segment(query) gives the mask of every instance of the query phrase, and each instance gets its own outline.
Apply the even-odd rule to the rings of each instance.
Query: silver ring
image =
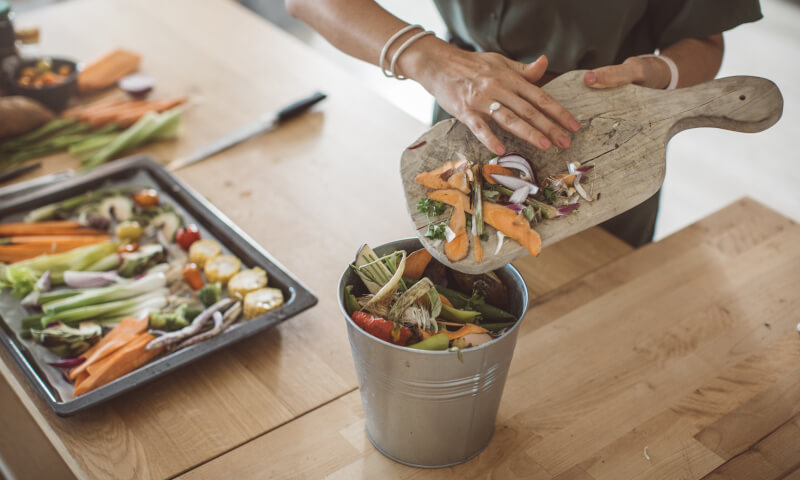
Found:
[[[491,115],[496,111],[503,105],[499,104],[501,103],[496,101],[492,103],[491,103],[489,107],[489,114]]]

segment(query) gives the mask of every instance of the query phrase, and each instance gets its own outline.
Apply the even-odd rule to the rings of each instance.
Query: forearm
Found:
[[[661,54],[673,60],[678,68],[679,76],[678,88],[691,86],[711,80],[715,77],[719,70],[724,52],[724,43],[721,33],[700,39],[692,38],[681,40],[663,49]]]
[[[409,24],[389,13],[372,0],[286,0],[286,6],[291,14],[307,23],[337,48],[347,54],[378,66],[381,50],[390,37]],[[426,50],[433,48],[448,48],[447,43],[430,36],[419,40],[399,58],[397,73],[411,77],[412,63],[420,61],[413,52],[424,45]],[[409,38],[420,31],[419,29],[407,33],[394,42],[386,56],[387,68],[394,52]]]

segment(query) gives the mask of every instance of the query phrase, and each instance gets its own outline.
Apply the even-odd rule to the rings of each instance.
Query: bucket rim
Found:
[[[471,347],[459,352],[447,350],[427,350],[415,349],[408,347],[396,345],[369,334],[356,324],[348,314],[345,308],[341,293],[344,291],[345,283],[345,278],[350,270],[351,265],[349,262],[340,277],[337,287],[337,298],[340,310],[345,318],[348,325],[370,340],[382,345],[413,354],[432,355],[451,355],[460,353],[463,355],[479,352],[486,348],[490,348],[494,343],[499,341],[519,328],[527,313],[529,304],[529,298],[527,286],[521,274],[517,268],[511,264],[506,265],[499,270],[508,269],[509,274],[522,286],[522,307],[521,312],[513,326],[502,336],[485,343],[477,347]],[[383,243],[374,248],[379,249],[390,244],[412,241],[416,241],[421,247],[421,243],[417,237],[407,237]]]

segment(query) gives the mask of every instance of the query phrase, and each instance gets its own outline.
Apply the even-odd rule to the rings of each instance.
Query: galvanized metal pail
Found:
[[[478,454],[489,442],[494,432],[495,420],[516,341],[520,322],[498,339],[478,347],[464,350],[460,359],[458,353],[443,351],[420,351],[396,346],[378,339],[362,330],[347,315],[341,298],[346,285],[361,283],[356,274],[348,266],[341,278],[338,287],[340,308],[345,315],[365,415],[367,436],[377,449],[391,459],[412,466],[433,468],[449,466],[465,462]],[[528,306],[527,288],[519,272],[510,264],[495,272],[509,289],[509,312],[522,319]],[[421,247],[416,237],[391,242],[374,249],[379,256],[397,250],[413,251]]]

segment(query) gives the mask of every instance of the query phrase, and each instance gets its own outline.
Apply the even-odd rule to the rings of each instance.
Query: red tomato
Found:
[[[185,250],[188,250],[191,245],[196,241],[201,239],[201,235],[199,230],[197,226],[193,224],[189,224],[184,227],[179,228],[176,234],[176,242],[179,246]]]
[[[138,205],[143,208],[150,208],[155,207],[159,205],[159,196],[157,191],[153,189],[145,189],[139,191],[134,194],[134,202]]]
[[[408,328],[379,317],[374,316],[362,311],[355,311],[351,317],[356,324],[368,333],[380,339],[393,344],[402,346],[406,344],[412,333]]]

